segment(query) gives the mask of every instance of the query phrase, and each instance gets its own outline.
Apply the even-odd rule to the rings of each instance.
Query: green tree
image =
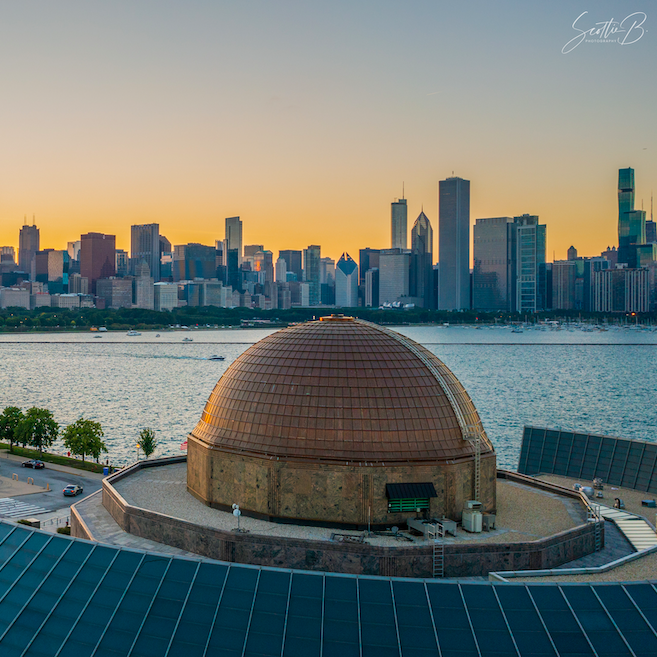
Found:
[[[154,453],[157,447],[158,443],[153,430],[149,428],[145,428],[140,432],[139,437],[139,445],[147,458]]]
[[[9,452],[13,453],[13,446],[14,442],[18,442],[17,435],[17,431],[20,424],[24,417],[22,410],[17,407],[10,406],[5,408],[0,417],[0,439],[4,440],[9,442]]]
[[[86,455],[90,455],[98,462],[101,452],[107,453],[107,449],[102,439],[104,433],[99,423],[81,417],[66,428],[63,434],[64,445],[74,454],[82,456],[83,462]]]
[[[57,438],[59,431],[57,423],[54,419],[52,413],[47,409],[32,407],[26,413],[17,430],[17,441],[37,448],[41,457],[44,448],[50,447]]]

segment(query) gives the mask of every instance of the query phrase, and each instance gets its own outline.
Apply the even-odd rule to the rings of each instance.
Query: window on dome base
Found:
[[[388,513],[409,512],[420,511],[429,509],[429,498],[399,498],[397,499],[389,499],[388,506]]]
[[[388,498],[388,512],[392,513],[422,511],[430,509],[430,498],[437,497],[434,485],[430,482],[418,483],[414,482],[412,483],[386,484],[386,495]]]

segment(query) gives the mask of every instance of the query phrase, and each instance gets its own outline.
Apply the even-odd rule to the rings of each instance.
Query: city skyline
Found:
[[[323,7],[303,7],[293,2],[218,4],[200,0],[183,8],[172,2],[159,3],[156,16],[150,6],[118,2],[111,7],[67,5],[56,9],[45,2],[0,7],[0,43],[5,63],[6,122],[11,126],[0,162],[4,184],[0,205],[0,244],[16,246],[22,217],[35,215],[43,246],[59,248],[88,231],[116,234],[118,248],[129,249],[130,225],[158,223],[172,243],[212,243],[221,236],[224,218],[239,215],[244,222],[244,244],[258,242],[274,252],[317,244],[333,258],[364,246],[389,248],[391,200],[404,193],[410,218],[422,211],[437,226],[437,182],[453,175],[472,181],[470,219],[535,214],[549,227],[547,258],[563,259],[572,243],[581,255],[596,255],[617,241],[617,201],[613,191],[619,167],[636,169],[636,208],[649,210],[651,193],[657,185],[656,129],[651,113],[657,99],[650,65],[657,57],[648,14],[646,35],[631,45],[583,43],[565,55],[561,49],[575,34],[571,24],[586,7],[473,3],[468,9],[436,3],[336,3]],[[628,13],[621,2],[601,2],[584,18],[592,24]],[[592,93],[620,79],[632,95]]]

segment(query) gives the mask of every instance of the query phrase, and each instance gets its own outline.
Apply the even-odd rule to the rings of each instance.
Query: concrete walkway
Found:
[[[209,560],[199,555],[137,536],[123,531],[102,504],[102,492],[99,491],[74,504],[76,510],[87,526],[95,541],[102,543],[177,556],[184,556],[204,560]]]

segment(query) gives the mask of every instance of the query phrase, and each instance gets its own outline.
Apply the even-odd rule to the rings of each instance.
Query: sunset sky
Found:
[[[240,215],[244,223],[244,244],[262,243],[271,251],[321,244],[323,254],[337,259],[345,249],[357,260],[359,247],[390,247],[390,203],[405,190],[409,206],[409,231],[422,206],[433,225],[438,252],[437,182],[453,173],[471,181],[471,218],[537,213],[548,228],[548,259],[563,259],[572,243],[582,255],[594,255],[617,242],[617,173],[620,166],[636,168],[637,206],[650,210],[651,191],[657,191],[657,28],[657,5],[647,1],[588,2],[332,0],[328,2],[280,0],[112,0],[26,0],[0,3],[0,48],[2,139],[0,150],[0,245],[16,245],[24,217],[36,217],[42,248],[60,248],[89,230],[116,234],[118,248],[129,249],[130,224],[156,222],[172,243],[211,243],[224,237],[224,217]],[[571,23],[587,10],[577,25],[583,29],[645,11],[645,23],[626,38],[636,43],[582,43],[565,55],[561,48],[577,34]]]

